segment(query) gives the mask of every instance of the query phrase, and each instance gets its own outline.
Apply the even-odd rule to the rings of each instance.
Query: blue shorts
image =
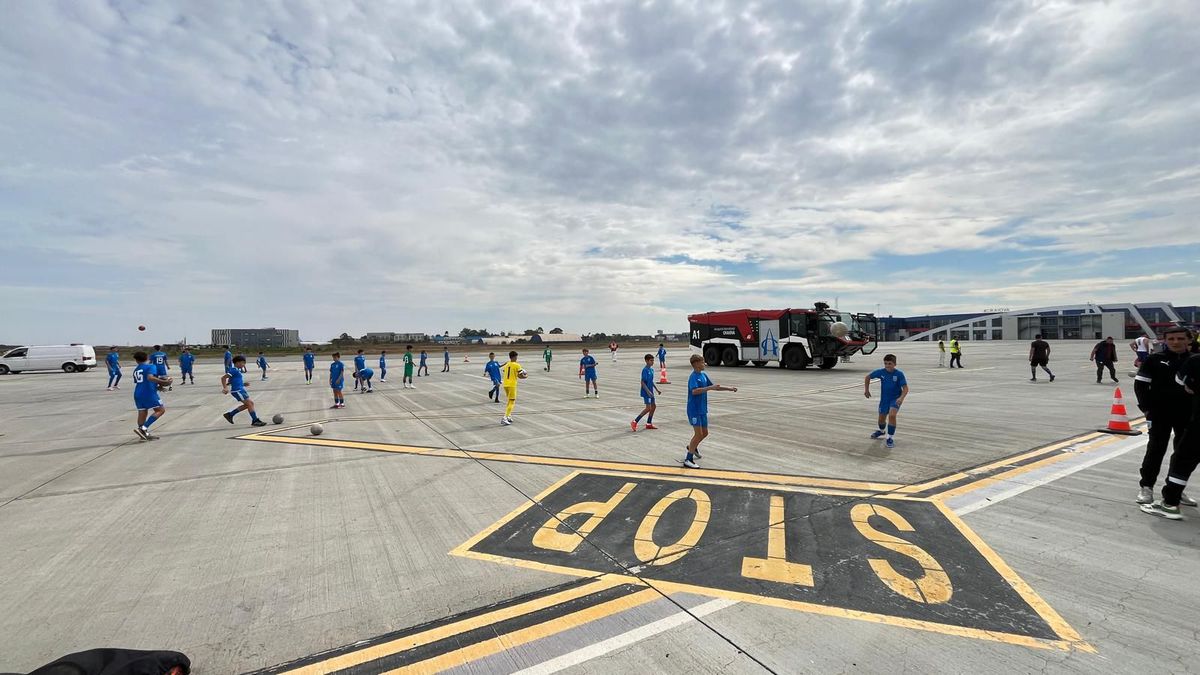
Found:
[[[900,404],[894,399],[888,399],[880,401],[878,410],[880,415],[885,415],[889,414],[891,409],[900,409]]]
[[[181,373],[186,374],[190,374],[194,371],[193,370],[191,366],[181,366]]]
[[[650,405],[655,403],[655,397],[642,394],[643,401],[645,405]]]
[[[167,370],[165,366],[156,366],[156,376],[161,377],[167,377]]]
[[[491,378],[491,382],[494,387],[497,387],[501,385],[501,381],[502,380],[493,378],[492,380]]]
[[[243,402],[249,400],[250,396],[245,389],[241,389],[237,390],[231,390],[230,395],[238,401]]]
[[[689,421],[690,425],[694,427],[698,427],[707,428],[708,425],[707,414],[689,416]]]
[[[143,397],[135,397],[135,405],[137,410],[148,410],[160,407],[162,406],[161,398],[156,395]]]
[[[342,382],[338,382],[340,383],[331,383],[331,387],[332,389],[337,391],[341,391],[343,388],[344,383]]]
[[[593,381],[593,382],[597,381],[597,376],[595,372],[589,373],[585,372],[584,377],[585,382],[588,381]]]

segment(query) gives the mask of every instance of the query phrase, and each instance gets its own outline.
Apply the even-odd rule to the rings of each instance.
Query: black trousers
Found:
[[[956,362],[959,368],[963,367],[961,363],[961,353],[951,353],[950,358],[950,363],[949,367],[954,369]]]
[[[1140,486],[1145,487],[1152,487],[1156,484],[1172,433],[1174,436],[1172,446],[1173,454],[1179,454],[1188,425],[1186,416],[1181,417],[1177,415],[1173,418],[1168,412],[1156,413],[1152,410],[1146,450],[1140,472]]]
[[[1118,380],[1115,373],[1115,367],[1113,363],[1104,363],[1097,361],[1096,364],[1096,374],[1097,382],[1101,381],[1104,368],[1107,367],[1111,378],[1114,382]]]
[[[1178,506],[1182,495],[1190,477],[1200,462],[1200,417],[1192,416],[1180,445],[1172,455],[1170,462],[1167,479],[1162,489],[1162,500],[1165,505],[1172,506]]]

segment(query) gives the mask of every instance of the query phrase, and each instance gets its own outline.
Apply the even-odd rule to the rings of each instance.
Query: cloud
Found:
[[[1200,252],[1196,122],[1200,115],[1200,18],[1190,4],[1161,1],[1070,4],[1021,2],[761,3],[322,3],[297,0],[228,7],[170,3],[14,3],[0,31],[0,221],[9,244],[0,284],[40,290],[6,298],[5,313],[22,317],[0,340],[61,340],[65,331],[98,342],[125,338],[138,291],[173,337],[227,325],[285,325],[313,339],[372,330],[454,330],[467,324],[517,330],[550,322],[572,331],[680,329],[689,311],[742,305],[799,305],[840,295],[843,306],[915,314],[931,307],[1037,303],[1092,292],[1111,302],[1154,292],[1184,303],[1197,288],[1157,266],[1161,254]],[[1094,274],[1102,257],[1111,261],[1115,283]]]

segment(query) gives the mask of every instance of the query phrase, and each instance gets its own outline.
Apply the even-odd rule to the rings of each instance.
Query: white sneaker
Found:
[[[682,462],[685,467],[690,468],[699,468],[698,464],[691,460],[686,459]]]
[[[1197,501],[1189,497],[1186,493],[1182,493],[1180,499],[1180,504],[1186,506],[1193,507],[1197,507]]]
[[[508,417],[506,418],[509,424],[513,424],[514,423],[514,419],[510,417]]]
[[[1139,490],[1137,497],[1135,501],[1139,504],[1149,504],[1154,502],[1154,495],[1152,487],[1141,486]]]
[[[500,424],[505,426],[510,425],[513,423],[507,418],[502,418],[501,417]]]
[[[113,389],[112,387],[108,387],[107,389],[106,387],[106,391],[113,391]]]

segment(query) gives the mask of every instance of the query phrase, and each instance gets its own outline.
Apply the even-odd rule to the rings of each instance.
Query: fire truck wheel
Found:
[[[819,364],[819,369],[832,369],[837,364],[838,360],[836,357],[823,357]]]
[[[706,365],[711,366],[715,366],[719,364],[720,358],[718,348],[710,345],[704,348],[704,354],[703,354]]]
[[[721,361],[723,366],[732,367],[737,365],[738,357],[738,352],[736,348],[732,346],[726,346],[722,351]]]
[[[762,367],[766,366],[768,362],[760,360],[756,360],[752,362],[755,367]]]
[[[750,362],[747,360],[738,360],[736,365],[740,367],[746,365]]]
[[[804,369],[810,364],[807,355],[802,347],[798,346],[792,346],[784,352],[782,362],[783,366],[790,369]]]

